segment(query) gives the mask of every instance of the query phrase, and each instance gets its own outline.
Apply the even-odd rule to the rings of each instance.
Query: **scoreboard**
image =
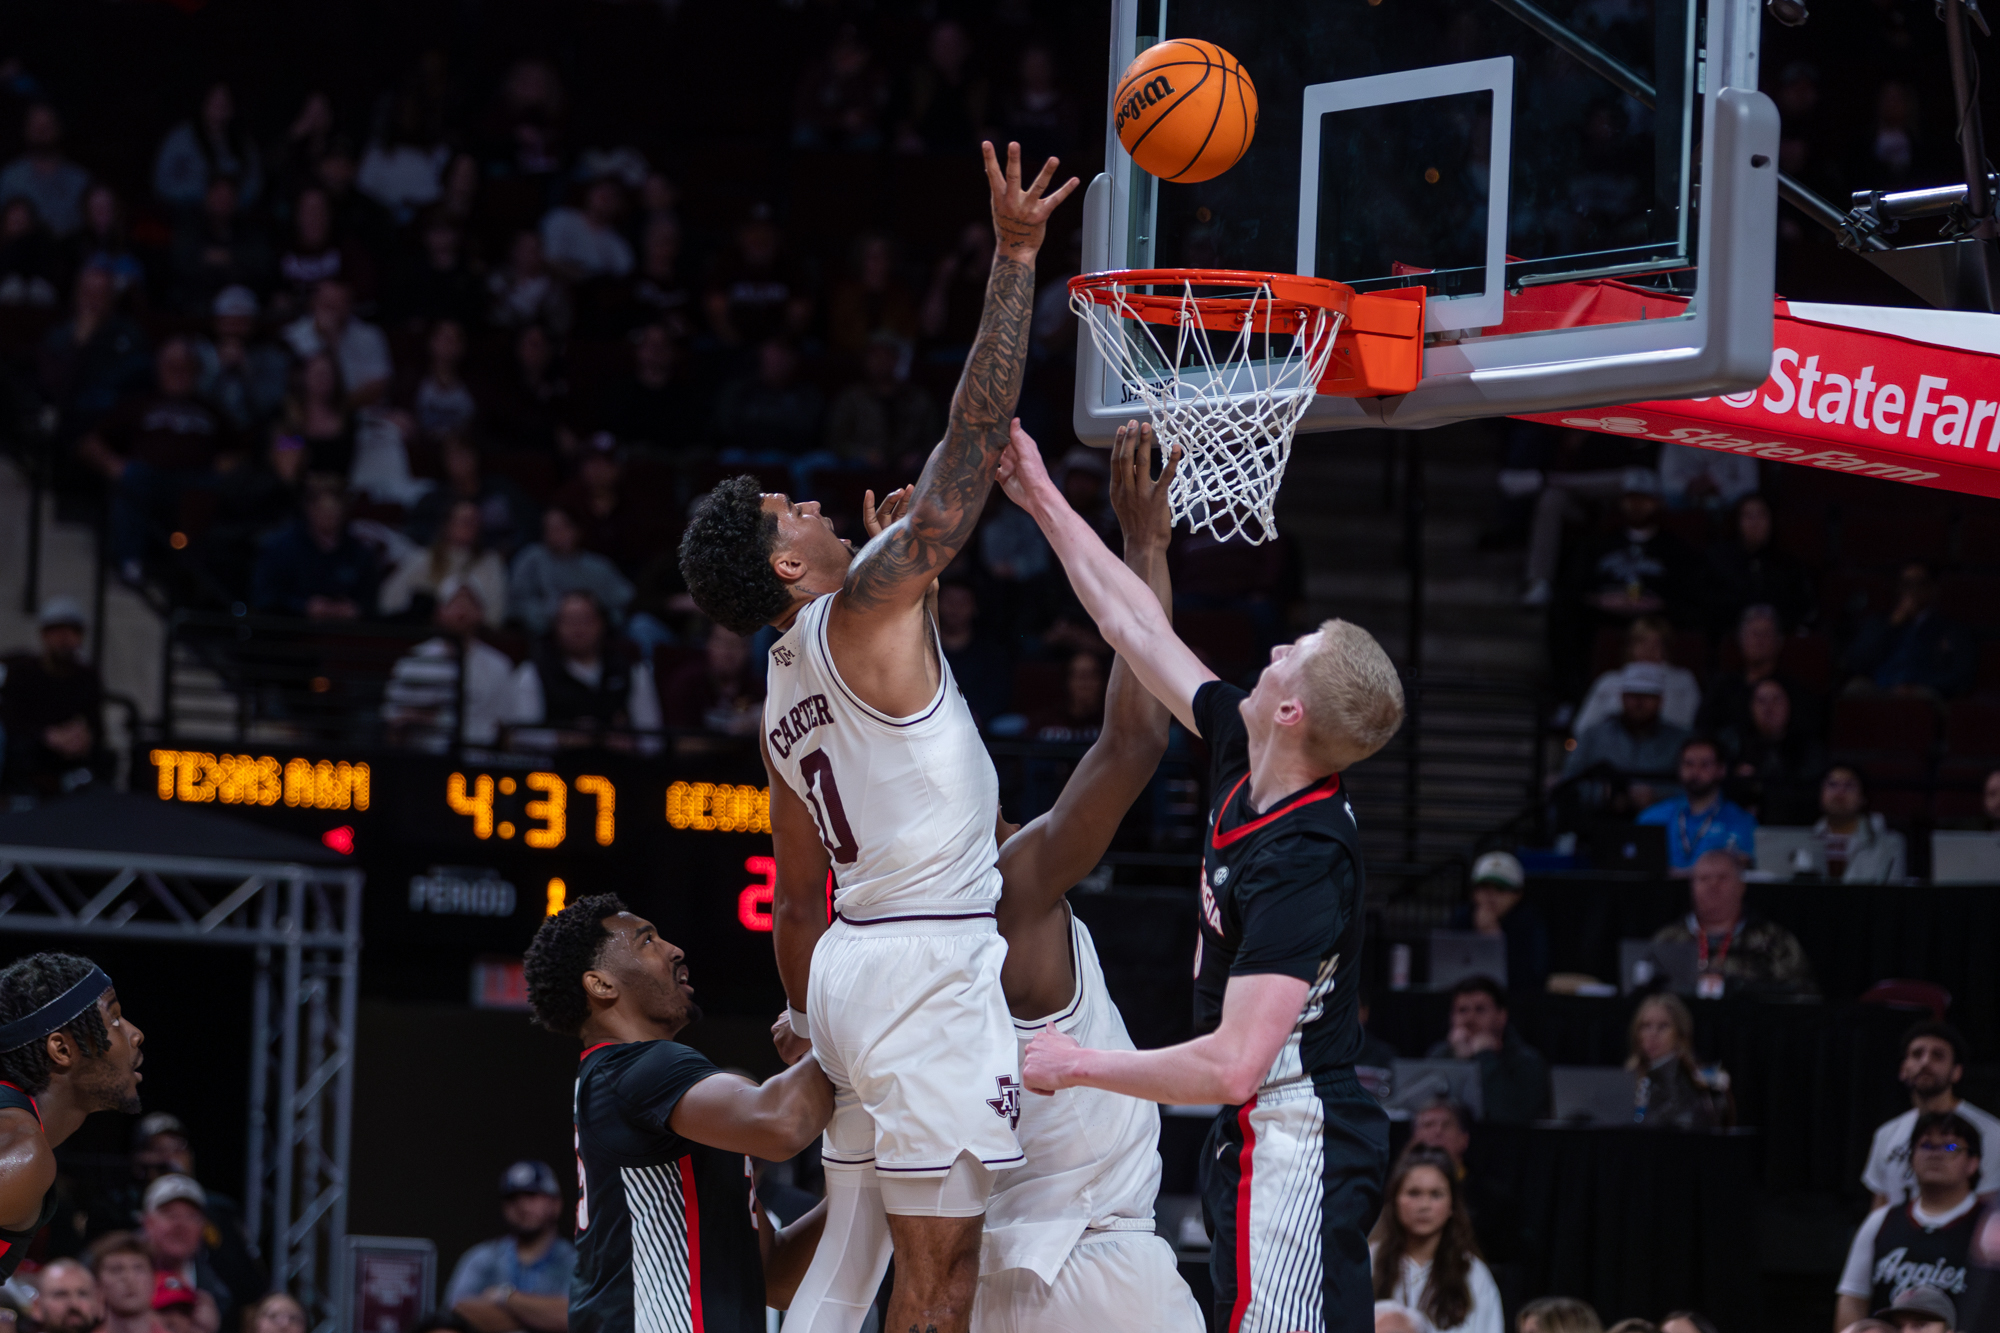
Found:
[[[166,801],[218,805],[226,813],[321,842],[368,871],[363,918],[363,989],[384,998],[464,1000],[475,961],[488,957],[519,958],[543,918],[581,895],[615,892],[686,952],[698,1002],[710,1012],[769,1016],[784,1003],[770,947],[770,908],[775,875],[764,770],[753,749],[742,747],[666,756],[642,756],[603,751],[465,759],[406,752],[221,753],[190,749],[154,749],[134,784]]]

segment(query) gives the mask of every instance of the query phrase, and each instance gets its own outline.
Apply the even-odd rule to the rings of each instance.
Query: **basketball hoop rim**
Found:
[[[1248,270],[1189,268],[1112,270],[1075,276],[1067,282],[1072,297],[1152,323],[1182,325],[1190,314],[1206,330],[1240,329],[1255,307],[1261,332],[1295,333],[1314,309],[1345,319],[1356,294],[1351,287],[1330,279],[1304,275]],[[1200,296],[1188,289],[1199,287],[1258,288],[1256,296]],[[1169,293],[1144,293],[1124,289],[1143,286],[1169,286],[1179,289]]]

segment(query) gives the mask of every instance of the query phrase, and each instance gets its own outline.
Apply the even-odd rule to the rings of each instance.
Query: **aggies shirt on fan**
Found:
[[[1205,1034],[1219,1026],[1225,989],[1231,975],[1283,974],[1308,982],[1312,986],[1298,1022],[1262,1086],[1324,1075],[1353,1064],[1362,1046],[1357,985],[1335,985],[1339,968],[1358,969],[1363,931],[1363,875],[1354,815],[1336,773],[1259,811],[1250,810],[1248,735],[1239,710],[1245,691],[1211,680],[1196,690],[1192,711],[1211,752],[1211,811],[1204,853],[1195,995],[1195,1032]]]
[[[584,1051],[575,1091],[575,1131],[580,1180],[576,1235],[577,1261],[568,1314],[569,1333],[764,1333],[763,1279],[745,1158],[685,1140],[668,1125],[680,1098],[699,1081],[721,1071],[698,1052],[673,1041],[598,1044]]]

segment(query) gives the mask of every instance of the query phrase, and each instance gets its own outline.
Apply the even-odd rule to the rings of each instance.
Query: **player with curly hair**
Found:
[[[139,1114],[143,1033],[125,1018],[110,979],[89,958],[41,952],[0,969],[0,1281],[13,1273],[57,1208],[55,1147],[71,1136],[94,1110]]]
[[[823,1223],[823,1205],[779,1231],[752,1198],[746,1157],[786,1160],[810,1143],[832,1115],[832,1087],[810,1057],[762,1084],[721,1070],[675,1038],[698,1017],[684,954],[612,894],[582,898],[543,922],[525,958],[526,983],[536,1023],[584,1043],[573,1102],[579,1181],[576,1227],[577,1264],[567,1311],[570,1333],[626,1333],[638,1329],[703,1328],[715,1333],[763,1333],[766,1305],[784,1308],[802,1276]]]

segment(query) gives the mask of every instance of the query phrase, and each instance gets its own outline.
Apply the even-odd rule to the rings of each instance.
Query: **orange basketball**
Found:
[[[1133,60],[1121,76],[1114,101],[1116,127],[1121,143],[1143,170],[1162,179],[1184,184],[1210,180],[1235,165],[1250,145],[1257,124],[1258,102],[1255,87],[1238,59],[1211,42],[1173,38],[1150,47]]]

